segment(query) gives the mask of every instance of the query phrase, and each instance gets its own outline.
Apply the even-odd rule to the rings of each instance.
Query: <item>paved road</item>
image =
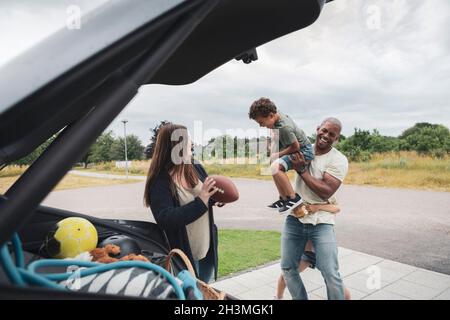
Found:
[[[450,193],[345,185],[337,194],[343,210],[337,216],[336,230],[339,246],[359,251],[438,272],[450,274]],[[58,191],[52,192],[43,204],[101,217],[146,220],[153,221],[150,210],[144,207],[142,197],[145,183],[141,183]],[[277,197],[272,181],[265,181],[246,179],[233,179],[240,190],[240,201],[215,210],[216,221],[219,228],[228,228],[274,230],[281,231],[285,217],[263,207]]]

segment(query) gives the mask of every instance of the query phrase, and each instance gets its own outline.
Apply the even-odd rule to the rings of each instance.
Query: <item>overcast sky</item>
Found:
[[[289,114],[308,135],[313,133],[317,124],[325,117],[334,116],[343,122],[345,135],[351,135],[354,128],[375,129],[386,135],[397,135],[417,122],[440,123],[450,127],[450,2],[446,0],[423,1],[419,0],[336,0],[325,6],[320,17],[313,25],[258,48],[259,60],[248,65],[235,61],[229,62],[193,84],[185,86],[172,86],[152,85],[141,87],[138,95],[109,127],[118,135],[123,135],[122,119],[128,119],[127,133],[137,134],[146,145],[149,139],[149,129],[165,119],[188,126],[196,141],[232,130],[258,130],[257,125],[248,119],[248,108],[255,99],[264,96],[273,100],[282,112]],[[0,66],[24,50],[64,25],[68,16],[67,7],[72,4],[78,5],[83,14],[108,1],[104,0],[64,0],[16,1],[0,0]],[[203,128],[203,132],[193,130],[196,120]]]

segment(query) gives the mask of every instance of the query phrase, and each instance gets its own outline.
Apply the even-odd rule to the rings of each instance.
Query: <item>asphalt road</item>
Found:
[[[438,272],[450,274],[450,193],[373,187],[343,185],[338,194],[338,199],[342,209],[336,220],[336,232],[339,246],[359,251]],[[143,198],[144,182],[141,183],[58,191],[52,192],[43,204],[105,218],[116,218],[153,221],[150,210],[143,206]],[[246,179],[234,179],[240,193],[239,201],[215,210],[216,225],[220,228],[271,230],[281,231],[285,217],[264,207],[277,197],[274,185],[271,181],[265,181]]]

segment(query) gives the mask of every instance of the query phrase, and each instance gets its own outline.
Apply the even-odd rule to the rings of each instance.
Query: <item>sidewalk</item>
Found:
[[[350,291],[353,300],[367,299],[372,300],[429,300],[433,299],[444,300],[450,300],[450,275],[438,273],[355,251],[340,247],[339,254],[340,273],[346,286]],[[224,291],[242,300],[270,300],[274,297],[278,277],[280,273],[280,265],[279,261],[273,264],[259,268],[255,270],[219,280],[211,285],[216,288]],[[323,300],[327,298],[325,285],[319,270],[307,269],[301,275],[310,300]],[[379,288],[373,288],[376,281],[370,281],[379,274],[380,284]],[[284,300],[292,299],[286,288]]]

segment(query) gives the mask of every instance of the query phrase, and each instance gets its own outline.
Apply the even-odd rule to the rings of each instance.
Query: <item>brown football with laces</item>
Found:
[[[239,199],[239,193],[237,188],[230,178],[224,176],[218,175],[213,175],[209,176],[216,182],[214,187],[219,189],[211,198],[217,202],[228,203],[234,202]]]

